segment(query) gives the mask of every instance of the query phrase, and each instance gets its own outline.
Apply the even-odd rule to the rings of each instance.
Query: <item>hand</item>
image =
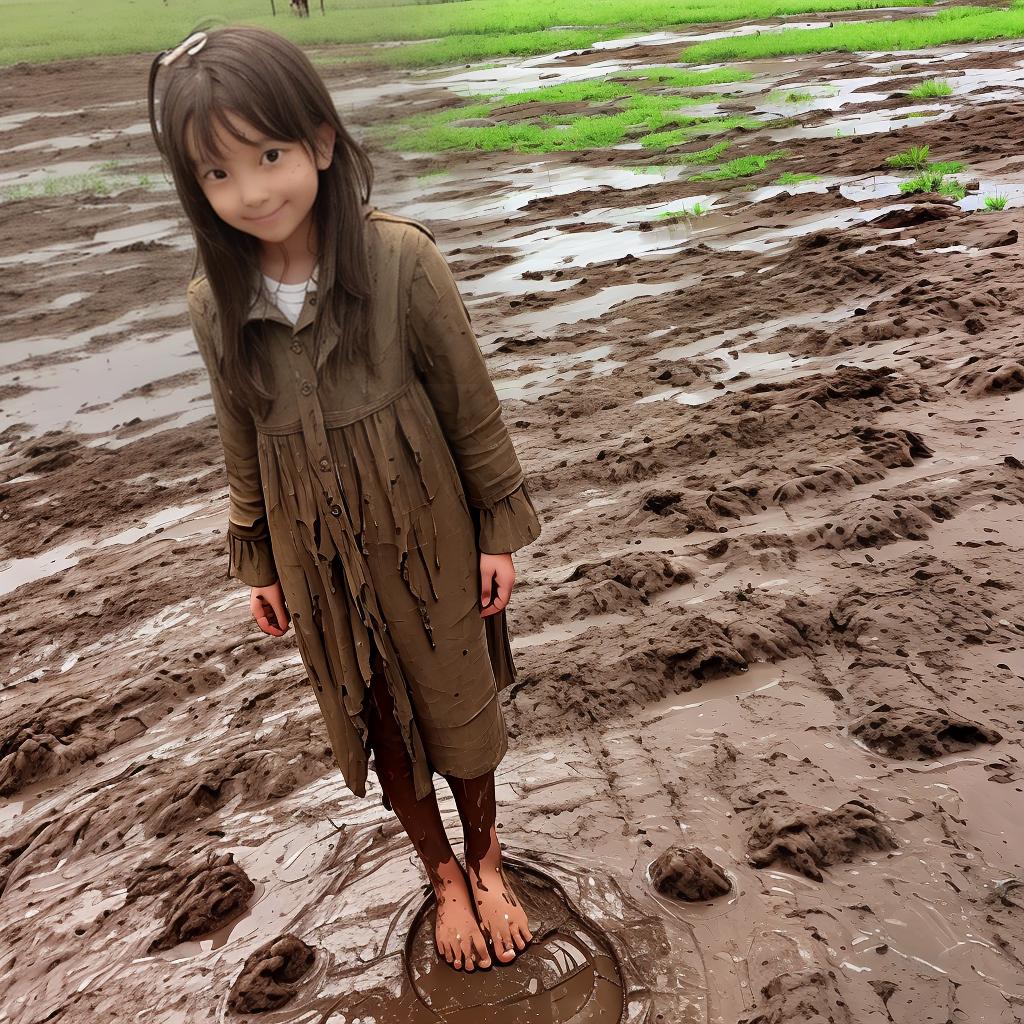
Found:
[[[250,599],[250,610],[259,628],[266,634],[277,637],[283,636],[288,628],[290,617],[284,602],[284,597],[280,582],[276,582],[268,586],[251,588]]]
[[[516,576],[511,553],[501,554],[492,554],[480,553],[480,560],[482,617],[496,614],[504,609],[508,604]]]

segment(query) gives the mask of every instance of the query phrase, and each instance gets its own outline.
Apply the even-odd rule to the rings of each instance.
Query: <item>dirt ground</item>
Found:
[[[433,963],[421,906],[424,880],[375,783],[362,801],[345,791],[292,639],[264,637],[247,615],[248,591],[226,577],[224,471],[204,375],[184,314],[191,239],[167,188],[5,203],[0,221],[0,468],[0,693],[0,1022],[190,1022],[233,1019],[228,994],[246,967],[250,1011],[296,993],[261,1019],[277,1021],[590,1021],[1007,1024],[1024,1021],[1024,664],[1022,398],[1024,383],[1021,108],[1024,56],[1013,41],[912,54],[824,55],[754,63],[723,109],[787,122],[736,134],[726,158],[786,149],[756,177],[703,183],[630,144],[584,154],[397,155],[373,144],[376,205],[428,222],[458,275],[544,523],[543,537],[520,553],[509,615],[519,682],[505,697],[512,747],[499,773],[500,832],[540,926],[533,958],[470,980]],[[146,59],[133,56],[0,71],[1,185],[112,161],[162,180],[144,114]],[[629,44],[430,77],[351,66],[328,76],[340,113],[355,133],[488,87],[518,89],[671,61],[680,44],[655,35]],[[886,156],[927,143],[933,159],[965,162],[966,200],[901,195]],[[913,101],[905,90],[939,74],[955,87],[951,97]],[[821,181],[773,186],[782,171],[818,173]],[[657,217],[699,200],[711,209],[700,217]],[[445,823],[460,836],[453,800],[439,781]],[[778,95],[804,89],[816,99],[787,107]],[[1010,196],[1003,212],[979,208],[991,193]]]

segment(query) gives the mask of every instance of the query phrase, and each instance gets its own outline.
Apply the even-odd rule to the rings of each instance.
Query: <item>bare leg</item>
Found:
[[[466,864],[482,930],[490,940],[499,961],[507,963],[513,960],[532,938],[525,911],[515,895],[504,871],[495,825],[496,815],[494,773],[490,772],[475,779],[468,780],[445,776],[456,800],[463,824]]]
[[[455,968],[471,971],[477,966],[490,967],[491,961],[486,942],[477,921],[464,873],[449,843],[438,808],[435,793],[417,801],[412,775],[412,766],[393,711],[393,702],[382,674],[374,673],[371,682],[372,695],[368,726],[378,777],[391,805],[409,836],[423,864],[435,894],[437,907],[435,933],[435,943],[439,953]]]

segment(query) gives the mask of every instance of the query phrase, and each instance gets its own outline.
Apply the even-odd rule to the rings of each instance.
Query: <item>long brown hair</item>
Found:
[[[223,353],[220,374],[232,393],[259,396],[264,410],[272,395],[265,385],[266,361],[255,354],[263,342],[263,322],[245,323],[255,291],[260,286],[260,240],[234,228],[219,218],[203,193],[188,147],[191,138],[200,159],[217,161],[217,129],[241,139],[223,115],[227,110],[248,122],[269,138],[303,143],[311,157],[316,151],[318,126],[327,121],[336,133],[331,165],[320,171],[313,215],[318,241],[318,305],[313,327],[314,351],[319,352],[329,332],[337,332],[338,344],[323,366],[334,377],[342,362],[366,358],[371,317],[371,284],[365,244],[364,209],[369,201],[374,171],[368,155],[345,129],[323,81],[301,48],[270,30],[246,26],[225,26],[208,31],[205,43],[195,54],[183,53],[162,70],[156,57],[150,72],[148,105],[153,139],[170,170],[177,194],[194,233],[197,263],[206,274],[219,319]],[[155,111],[157,94],[160,98],[158,123]]]

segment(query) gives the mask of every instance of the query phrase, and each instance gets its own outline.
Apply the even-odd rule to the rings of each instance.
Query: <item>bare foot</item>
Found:
[[[499,962],[508,963],[515,959],[518,951],[522,951],[533,937],[529,927],[526,913],[509,884],[500,860],[495,867],[483,861],[478,867],[472,864],[468,872],[482,932],[489,938]]]
[[[471,972],[477,967],[485,968],[491,966],[491,960],[485,940],[475,915],[465,875],[459,862],[452,856],[450,860],[438,866],[436,878],[432,879],[437,905],[435,931],[435,942],[438,952],[455,968]]]

